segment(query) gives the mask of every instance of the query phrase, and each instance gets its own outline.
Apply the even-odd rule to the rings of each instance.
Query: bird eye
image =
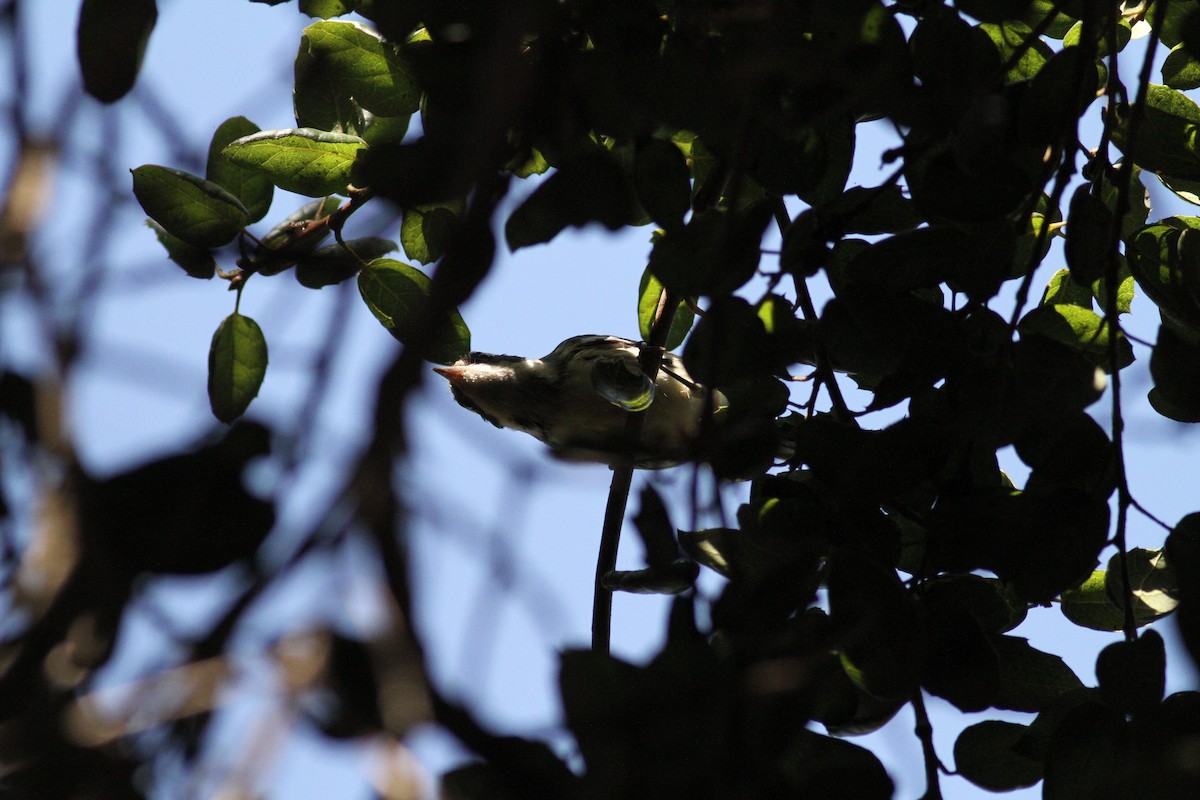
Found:
[[[636,361],[625,356],[615,355],[598,358],[591,372],[591,383],[599,395],[611,403],[626,411],[637,412],[646,410],[654,400],[655,390],[654,384],[641,370]]]

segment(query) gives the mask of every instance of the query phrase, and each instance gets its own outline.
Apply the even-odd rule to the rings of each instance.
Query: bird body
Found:
[[[639,366],[640,343],[614,336],[584,335],[567,339],[542,359],[472,352],[449,367],[437,367],[434,371],[449,380],[456,401],[498,427],[524,431],[548,445],[558,455],[573,460],[594,461],[615,465],[632,457],[633,466],[652,468],[669,467],[691,458],[707,402],[707,390],[691,381],[678,355],[663,353],[661,369],[652,385]],[[625,427],[630,414],[644,410],[643,428],[636,442],[626,441]]]

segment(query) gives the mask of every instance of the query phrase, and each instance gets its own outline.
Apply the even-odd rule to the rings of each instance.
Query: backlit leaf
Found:
[[[430,279],[415,268],[396,260],[380,258],[371,262],[359,272],[358,285],[361,294],[369,309],[393,336],[407,345],[420,341],[423,357],[435,363],[451,364],[470,350],[470,332],[457,310],[452,311],[448,318],[438,321],[423,320],[429,297]],[[431,328],[422,330],[413,326],[422,322]]]
[[[171,234],[189,245],[208,248],[221,246],[233,240],[250,221],[249,214],[239,200],[217,184],[179,170],[155,165],[144,165],[132,170],[134,193],[145,212]]]
[[[208,393],[213,414],[222,422],[230,423],[242,415],[259,392],[268,364],[267,344],[260,328],[254,320],[236,312],[221,322],[212,339],[209,356]]]
[[[166,251],[169,259],[184,269],[190,277],[202,279],[210,279],[214,276],[217,266],[211,251],[207,248],[197,247],[188,244],[167,232],[162,226],[152,220],[147,220],[147,226],[153,230]]]
[[[221,152],[235,164],[257,170],[268,177],[275,185],[285,190],[313,197],[318,197],[345,191],[350,182],[350,174],[358,151],[366,146],[365,141],[356,136],[300,128],[265,131],[235,140]]]
[[[232,162],[222,152],[226,146],[237,139],[259,132],[259,127],[243,116],[229,118],[219,126],[212,137],[207,160],[206,179],[220,185],[240,200],[247,210],[252,222],[262,219],[270,208],[274,187],[270,180],[257,170],[245,168]]]
[[[651,329],[661,301],[664,288],[647,267],[643,272],[639,287],[639,297],[637,309],[640,334],[644,341],[649,339]],[[672,350],[682,344],[693,324],[695,315],[686,302],[681,301],[677,307],[664,346],[668,350]]]

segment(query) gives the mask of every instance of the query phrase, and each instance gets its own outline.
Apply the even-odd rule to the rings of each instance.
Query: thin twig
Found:
[[[1131,110],[1125,150],[1126,155],[1117,171],[1116,182],[1117,196],[1110,232],[1108,252],[1110,256],[1106,269],[1105,313],[1109,336],[1107,348],[1112,380],[1111,418],[1118,501],[1117,520],[1113,540],[1118,552],[1124,609],[1123,630],[1126,642],[1137,639],[1137,626],[1133,608],[1133,594],[1128,562],[1126,528],[1129,508],[1133,503],[1128,484],[1123,446],[1124,424],[1121,401],[1121,377],[1117,359],[1120,330],[1117,295],[1119,280],[1118,262],[1115,256],[1120,242],[1122,223],[1130,208],[1129,198],[1133,181],[1133,161],[1132,157],[1145,113],[1152,66],[1159,39],[1158,32],[1164,22],[1166,3],[1157,6],[1146,51],[1138,81],[1138,97]],[[1116,51],[1111,47],[1110,77],[1116,74]],[[1115,120],[1110,97],[1110,111],[1105,120],[1106,133]]]
[[[620,537],[633,476],[632,452],[626,459],[615,467],[608,497],[602,529],[595,576],[592,625],[592,648],[594,652],[609,653],[611,644],[612,591],[603,585],[603,577],[616,568]],[[653,384],[661,365],[663,349],[680,299],[672,292],[664,289],[649,336],[639,355],[639,365]],[[632,413],[625,419],[624,442],[638,443],[645,418],[645,413]]]
[[[921,800],[941,800],[940,779],[939,773],[941,765],[937,755],[933,739],[933,729],[925,706],[921,689],[917,687],[911,699],[916,719],[915,732],[921,743],[924,759],[924,770],[926,781],[926,790]]]

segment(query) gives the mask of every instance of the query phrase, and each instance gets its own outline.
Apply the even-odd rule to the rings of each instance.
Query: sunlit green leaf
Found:
[[[1179,45],[1172,50],[1163,63],[1161,70],[1164,84],[1174,89],[1185,90],[1200,88],[1200,63],[1185,49],[1183,45]]]
[[[317,197],[345,191],[350,181],[350,175],[358,150],[366,146],[365,140],[355,136],[302,128],[265,131],[237,139],[222,151],[234,164],[258,170],[264,174],[278,187],[300,194]]]
[[[1053,52],[1047,44],[1034,35],[1029,26],[1022,22],[1014,21],[1007,21],[999,23],[983,23],[978,28],[986,33],[998,50],[1001,62],[1007,62],[1020,51],[1016,61],[1009,70],[1007,77],[1010,82],[1030,79],[1034,77],[1048,60],[1053,56]]]
[[[639,286],[639,296],[637,309],[640,335],[644,340],[648,340],[654,320],[658,313],[664,287],[647,268],[643,273]],[[664,346],[668,350],[673,350],[681,344],[690,330],[694,321],[694,313],[686,302],[682,301],[677,306]]]
[[[209,356],[208,393],[213,414],[222,422],[229,423],[241,416],[258,393],[264,378],[268,362],[267,344],[260,328],[254,320],[235,312],[222,322],[213,336]]]
[[[356,10],[358,4],[357,0],[299,0],[300,11],[309,16],[325,19],[346,14]]]
[[[155,165],[144,165],[132,170],[134,193],[145,212],[171,234],[189,245],[208,248],[228,244],[250,221],[249,214],[239,200],[219,185],[179,170]]]
[[[384,42],[378,34],[355,22],[315,22],[304,30],[302,44],[322,70],[326,71],[334,85],[343,90],[362,108],[384,117],[399,117],[414,113],[418,110],[421,93],[413,78],[409,67],[394,45]]]
[[[453,235],[459,226],[459,219],[453,207],[445,205],[432,205],[404,210],[401,228],[401,245],[406,256],[422,264],[427,264],[439,260],[445,252],[451,241]]]
[[[1070,271],[1066,269],[1062,269],[1053,275],[1048,284],[1039,305],[1072,305],[1087,309],[1093,309],[1093,295],[1090,287],[1079,283],[1072,279]]]
[[[1088,356],[1090,360],[1111,372],[1114,366],[1109,363],[1109,326],[1102,316],[1091,310],[1074,305],[1044,305],[1035,309],[1022,318],[1018,328],[1023,336],[1036,334],[1048,337],[1076,349]],[[1116,369],[1122,369],[1134,360],[1132,345],[1121,333],[1117,345],[1117,358]]]
[[[1136,141],[1130,142],[1131,121],[1127,113],[1117,119],[1119,124],[1112,129],[1113,142],[1128,156],[1143,169],[1189,180],[1200,180],[1200,107],[1182,93],[1165,86],[1152,84],[1147,87],[1145,117],[1138,129]]]
[[[359,273],[358,288],[369,309],[391,334],[406,345],[420,343],[423,357],[435,363],[451,364],[470,351],[470,332],[457,310],[452,311],[447,319],[439,320],[424,320],[429,297],[429,278],[413,267],[395,260],[380,258],[371,262]],[[421,330],[414,326],[423,322],[427,327]]]
[[[220,185],[240,200],[247,210],[252,222],[262,219],[269,209],[273,198],[274,187],[270,180],[259,171],[240,166],[232,162],[222,152],[227,145],[240,138],[259,132],[259,127],[243,116],[229,118],[219,126],[212,137],[207,160],[206,179]]]

